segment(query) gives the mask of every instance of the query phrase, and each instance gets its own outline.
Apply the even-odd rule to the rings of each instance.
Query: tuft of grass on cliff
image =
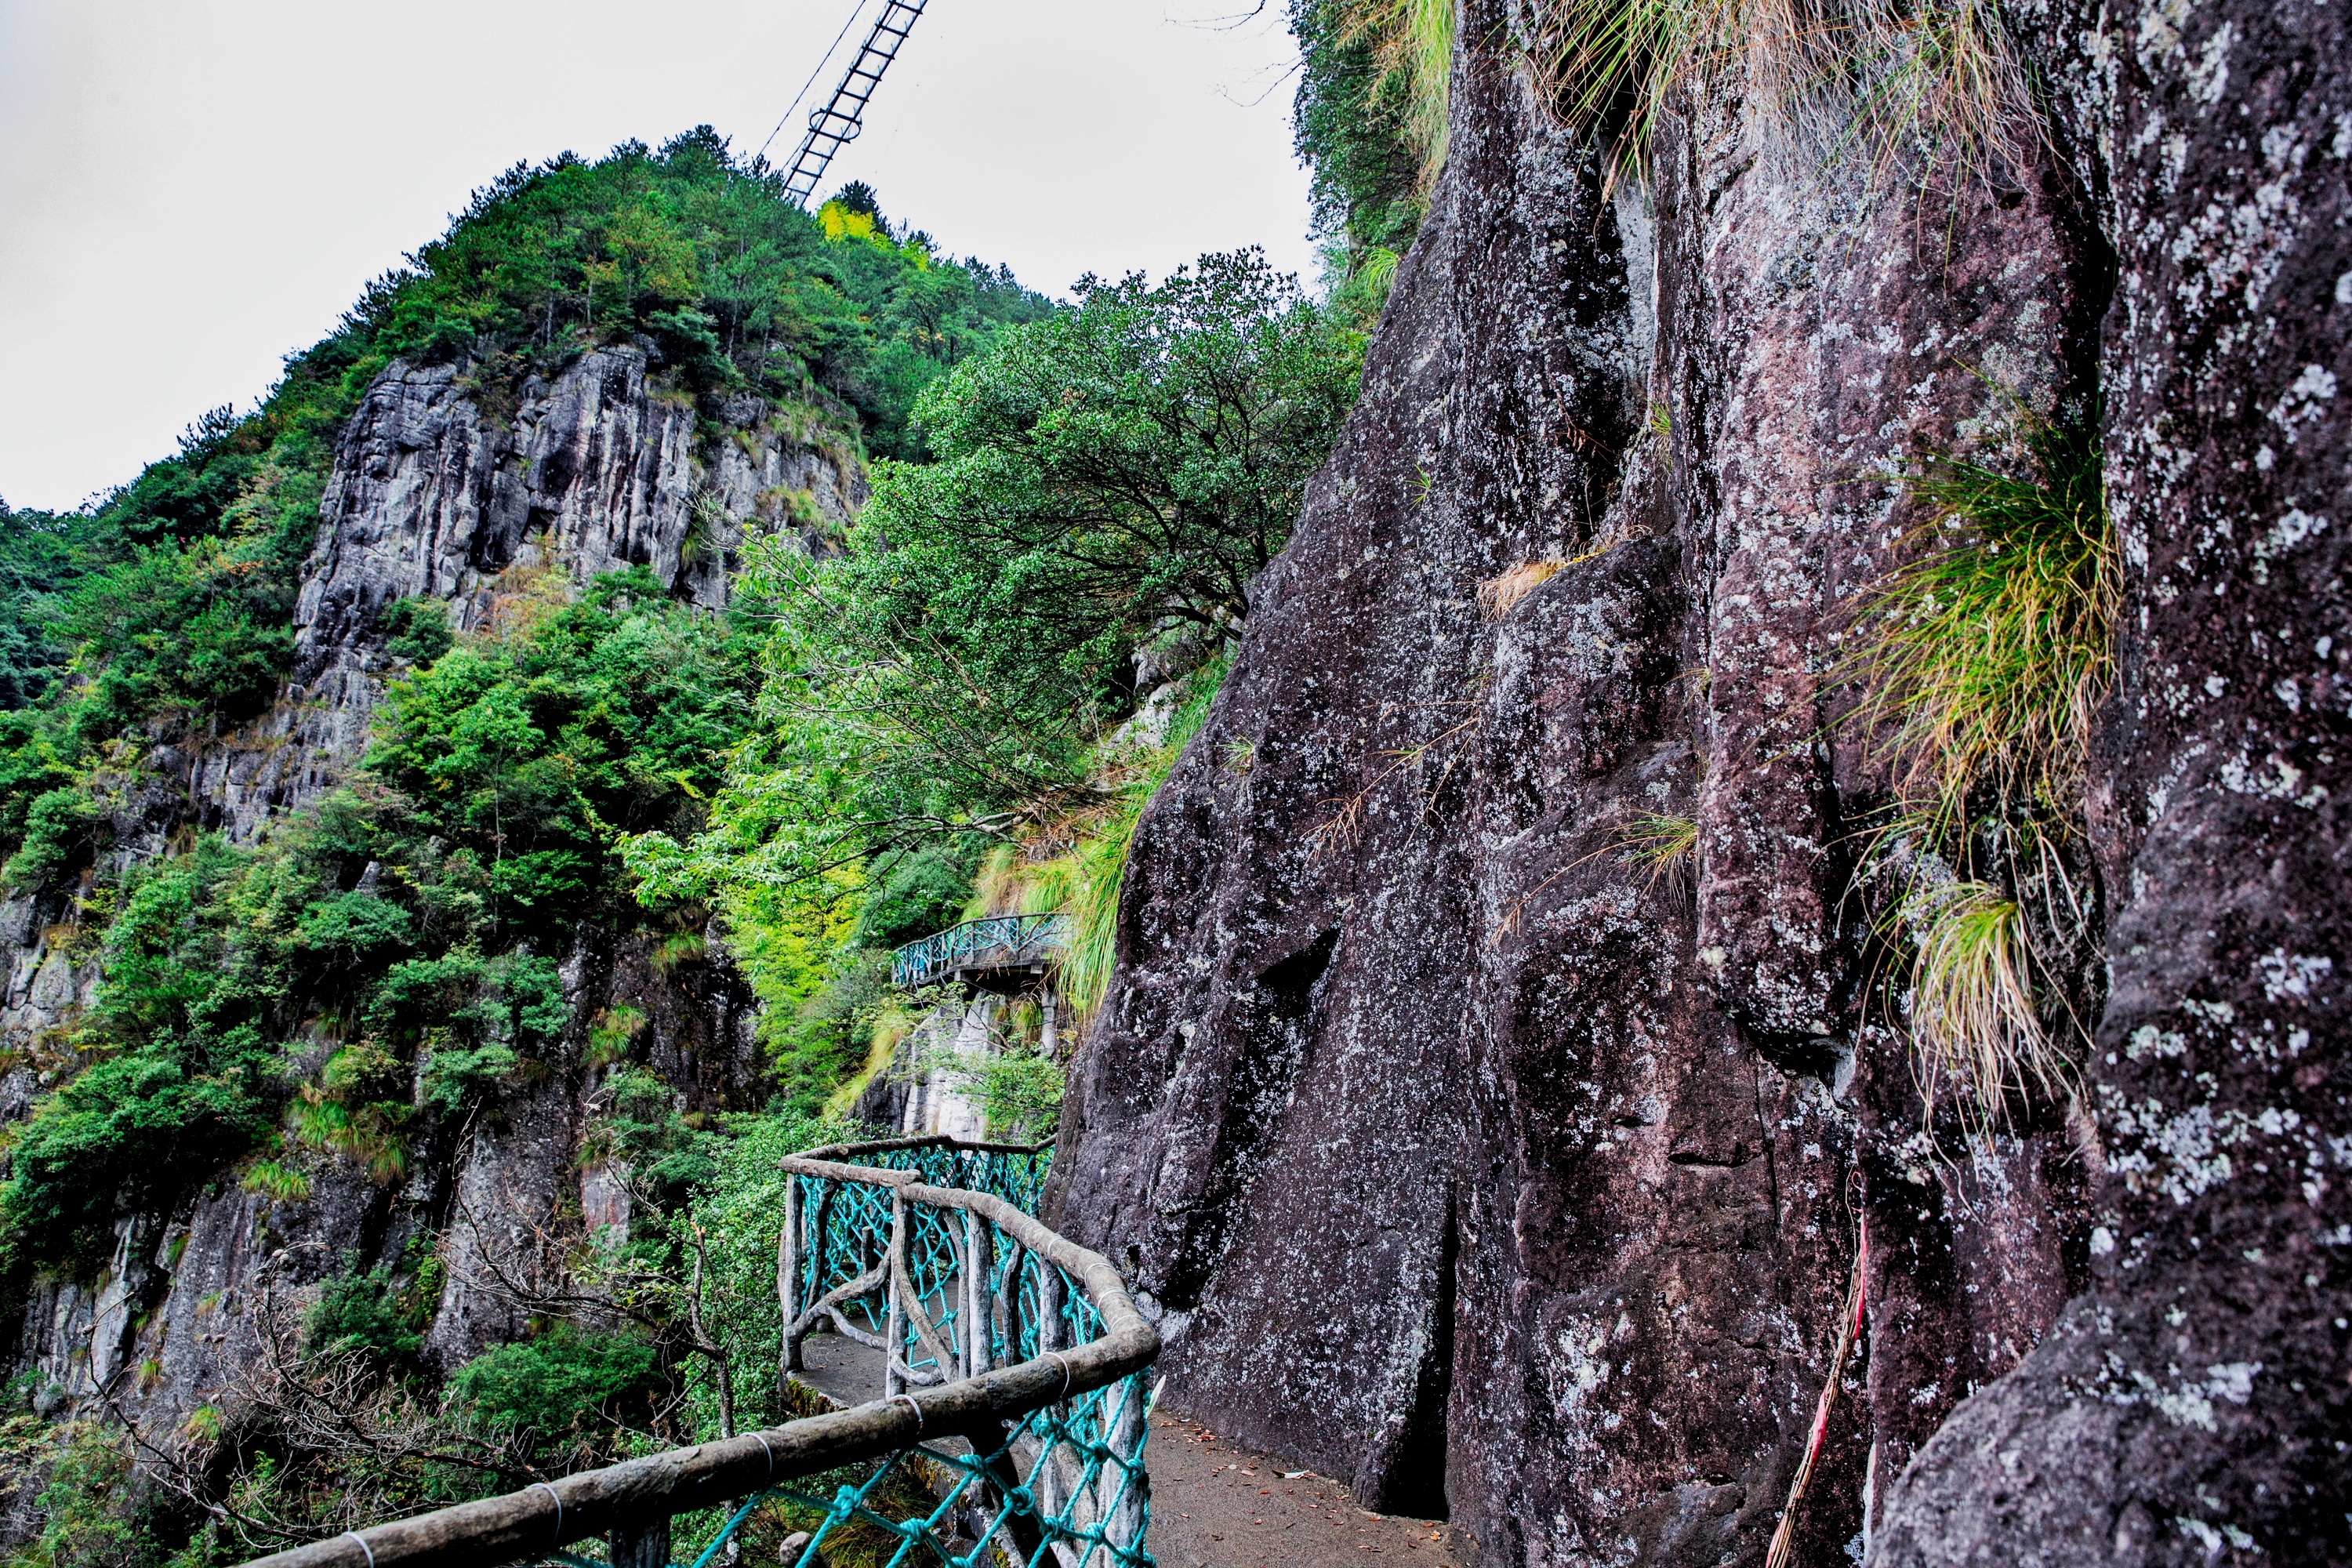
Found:
[[[2105,504],[2095,409],[2075,407],[2045,416],[2019,405],[2010,450],[1988,460],[1935,459],[1911,479],[1910,492],[1930,513],[1907,542],[1913,552],[1867,599],[1843,672],[1860,691],[1851,721],[1889,773],[1893,799],[1866,840],[1859,875],[1888,873],[1903,886],[1884,929],[1910,946],[1902,983],[1919,1089],[1927,1106],[1949,1110],[1970,1138],[1982,1138],[2032,1107],[2068,1100],[2075,1092],[2076,1001],[2063,977],[2070,953],[2085,949],[2100,918],[2095,879],[2082,860],[2081,787],[2092,721],[2112,679],[2114,623],[2121,595],[2118,545]]]

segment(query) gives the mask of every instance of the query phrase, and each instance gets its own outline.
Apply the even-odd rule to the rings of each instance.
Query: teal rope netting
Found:
[[[800,1551],[784,1560],[798,1568],[826,1561],[828,1543],[860,1521],[883,1537],[887,1568],[938,1564],[949,1568],[1157,1568],[1145,1542],[1150,1501],[1139,1441],[1123,1455],[1110,1435],[1131,1424],[1126,1417],[1148,1397],[1137,1375],[1031,1415],[1013,1426],[1004,1442],[984,1455],[963,1444],[925,1444],[896,1453],[860,1479],[842,1481],[828,1496],[786,1484],[744,1501],[708,1539],[689,1568],[712,1568],[762,1505],[783,1500],[823,1515]],[[610,1568],[595,1560],[559,1552],[551,1559],[572,1568]],[[911,1512],[903,1500],[913,1495],[930,1500],[928,1511]]]
[[[920,1443],[853,1472],[775,1486],[742,1500],[726,1514],[679,1515],[672,1527],[701,1545],[678,1560],[689,1568],[709,1568],[739,1559],[745,1530],[766,1510],[807,1538],[783,1563],[807,1568],[848,1555],[891,1568],[1155,1568],[1147,1543],[1150,1500],[1143,1452],[1149,1428],[1146,1376],[1139,1373],[1069,1396],[1004,1424],[1002,1439],[985,1451],[961,1437]],[[984,1371],[1067,1352],[1102,1336],[1105,1325],[1077,1278],[972,1210],[906,1203],[904,1290],[895,1315],[886,1265],[894,1232],[894,1191],[889,1185],[799,1175],[793,1185],[798,1216],[797,1300],[804,1305],[872,1274],[885,1281],[838,1305],[844,1321],[886,1352],[899,1399]],[[988,1194],[1033,1213],[1048,1168],[1050,1152],[935,1145],[841,1151],[856,1167],[918,1173],[926,1185]],[[570,1568],[611,1568],[600,1560],[558,1552],[542,1560]]]

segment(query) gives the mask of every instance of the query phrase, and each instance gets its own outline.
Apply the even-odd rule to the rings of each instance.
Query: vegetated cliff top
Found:
[[[1006,323],[1043,317],[1053,306],[998,268],[935,259],[925,235],[897,240],[862,187],[814,216],[785,202],[780,179],[758,162],[741,163],[707,126],[652,150],[632,142],[593,163],[567,153],[536,168],[520,163],[476,195],[447,232],[369,286],[329,337],[287,358],[285,376],[251,414],[214,409],[189,427],[178,450],[83,512],[0,514],[0,564],[6,566],[0,650],[0,852],[21,847],[30,805],[103,741],[175,712],[194,730],[237,725],[270,703],[293,654],[289,621],[338,433],[374,377],[394,361],[462,365],[469,389],[492,416],[511,411],[520,387],[604,342],[644,342],[677,389],[701,403],[746,394],[801,407],[871,452],[911,455],[907,413],[923,385]],[[28,717],[70,658],[88,678],[41,722]]]
[[[519,910],[562,929],[622,898],[604,839],[613,832],[665,821],[741,728],[752,665],[722,628],[696,621],[642,568],[483,648],[450,649],[446,607],[427,599],[383,607],[384,652],[410,669],[384,727],[381,772],[357,777],[358,797],[294,825],[289,849],[258,859],[208,847],[168,875],[132,866],[204,819],[187,758],[262,731],[297,657],[297,616],[344,426],[388,366],[452,366],[467,397],[496,424],[601,346],[627,345],[662,395],[692,404],[705,445],[781,405],[802,435],[828,428],[843,448],[912,453],[906,414],[922,387],[1005,325],[1052,312],[1003,269],[936,260],[923,235],[898,238],[860,186],[813,215],[785,202],[780,180],[701,128],[654,150],[631,142],[594,163],[570,155],[502,174],[404,267],[375,280],[327,339],[287,359],[287,375],[249,415],[215,409],[190,427],[178,452],[81,511],[0,515],[0,849],[8,896],[40,895],[30,926],[80,933],[57,953],[76,968],[104,951],[109,985],[94,1011],[70,1005],[34,1052],[58,1072],[12,1162],[8,1237],[45,1259],[77,1251],[141,1197],[84,1155],[145,1147],[124,1117],[166,1100],[178,1108],[153,1123],[188,1159],[147,1163],[169,1189],[264,1138],[284,1089],[254,1045],[298,1037],[306,1008],[350,1020],[373,1016],[375,978],[395,960],[482,967],[525,935]],[[351,904],[376,922],[362,953],[252,989],[246,969],[320,958],[316,916],[377,861],[415,895]],[[448,921],[425,868],[478,850],[483,910]],[[125,944],[152,928],[153,957],[184,979],[151,1016],[123,1014],[142,991]],[[54,1104],[91,1058],[156,1079],[135,1092],[81,1091],[88,1127]],[[475,777],[456,732],[493,710],[509,712],[488,773]],[[26,1201],[48,1169],[89,1188],[95,1207],[54,1213]],[[432,777],[401,775],[402,737],[426,738]],[[627,763],[631,805],[594,801],[597,779]],[[656,767],[638,717],[667,728],[680,746]],[[204,1079],[227,1100],[207,1109],[182,1079]],[[263,884],[293,891],[278,921]],[[365,819],[358,839],[332,826]]]

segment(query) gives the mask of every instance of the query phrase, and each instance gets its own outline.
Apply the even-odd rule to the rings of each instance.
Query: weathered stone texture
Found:
[[[2352,45],[2340,7],[2173,3],[2046,17],[2045,47],[2074,59],[2059,105],[2118,256],[2118,283],[2104,341],[2109,490],[2127,566],[2116,690],[2105,714],[2091,796],[2101,864],[2114,910],[2108,950],[2111,993],[2088,1068],[2109,1177],[2099,1188],[2094,1286],[2018,1370],[1960,1409],[1889,1500],[1884,1563],[2339,1563],[2352,1556],[2352,1084],[2347,1068],[2347,658],[2344,503],[2352,469]]]
[[[1799,1522],[1796,1562],[2176,1562],[2253,1542],[2283,1561],[2328,1561],[2345,1518],[2344,1048],[2329,1011],[2341,968],[2339,547],[2347,267],[2340,23],[2323,8],[2181,5],[2106,21],[2021,16],[2058,119],[2026,166],[1921,188],[1799,145],[1730,79],[1683,92],[1656,135],[1643,199],[1603,200],[1589,149],[1530,102],[1520,7],[1473,0],[1462,14],[1448,166],[1373,344],[1361,404],[1257,597],[1241,655],[1208,723],[1140,825],[1121,908],[1119,972],[1075,1079],[1054,1194],[1063,1226],[1126,1262],[1163,1318],[1171,1402],[1243,1438],[1349,1477],[1367,1503],[1453,1512],[1490,1563],[1759,1563],[1804,1447],[1862,1240],[1870,1312]],[[1850,727],[1844,653],[1858,611],[1924,521],[1901,477],[1929,454],[2002,452],[2008,413],[2101,397],[2130,588],[2118,688],[2089,784],[2109,946],[2078,987],[2104,1015],[2089,1065],[2095,1130],[2041,1110],[1969,1163],[1928,1141],[1854,837],[1890,784]],[[1696,865],[1654,874],[1624,847],[1642,813],[1696,819]],[[1570,563],[1490,623],[1479,585],[1546,555]]]
[[[530,592],[534,575],[550,571],[580,586],[603,573],[643,565],[667,587],[706,605],[721,605],[746,537],[777,527],[788,495],[803,491],[819,513],[845,523],[864,499],[864,477],[851,453],[792,441],[769,424],[760,398],[740,397],[718,411],[725,435],[701,440],[694,399],[662,384],[643,349],[606,347],[583,354],[550,381],[531,376],[512,391],[512,412],[495,417],[461,367],[393,365],[378,377],[344,432],[320,509],[320,528],[295,615],[298,659],[288,700],[256,738],[236,741],[192,762],[190,793],[203,816],[240,838],[336,784],[365,751],[370,718],[389,667],[378,622],[385,605],[406,595],[445,600],[458,630],[478,630],[495,618],[502,597]],[[697,503],[707,496],[716,517],[698,515]]]

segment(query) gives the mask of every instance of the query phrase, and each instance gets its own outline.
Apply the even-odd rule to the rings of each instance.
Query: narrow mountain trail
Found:
[[[1345,1484],[1239,1447],[1198,1422],[1160,1412],[1152,1416],[1148,1458],[1151,1484],[1150,1550],[1161,1568],[1344,1568],[1379,1559],[1434,1568],[1470,1568],[1475,1548],[1445,1524],[1370,1512],[1357,1507]],[[879,1355],[837,1334],[814,1333],[803,1342],[802,1380],[840,1405],[854,1405],[883,1397]]]
[[[1345,1484],[1240,1447],[1196,1422],[1160,1413],[1153,1416],[1149,1458],[1152,1482],[1151,1549],[1161,1568],[1342,1568],[1375,1558],[1441,1568],[1468,1568],[1475,1558],[1469,1540],[1442,1523],[1370,1512],[1357,1507]]]

